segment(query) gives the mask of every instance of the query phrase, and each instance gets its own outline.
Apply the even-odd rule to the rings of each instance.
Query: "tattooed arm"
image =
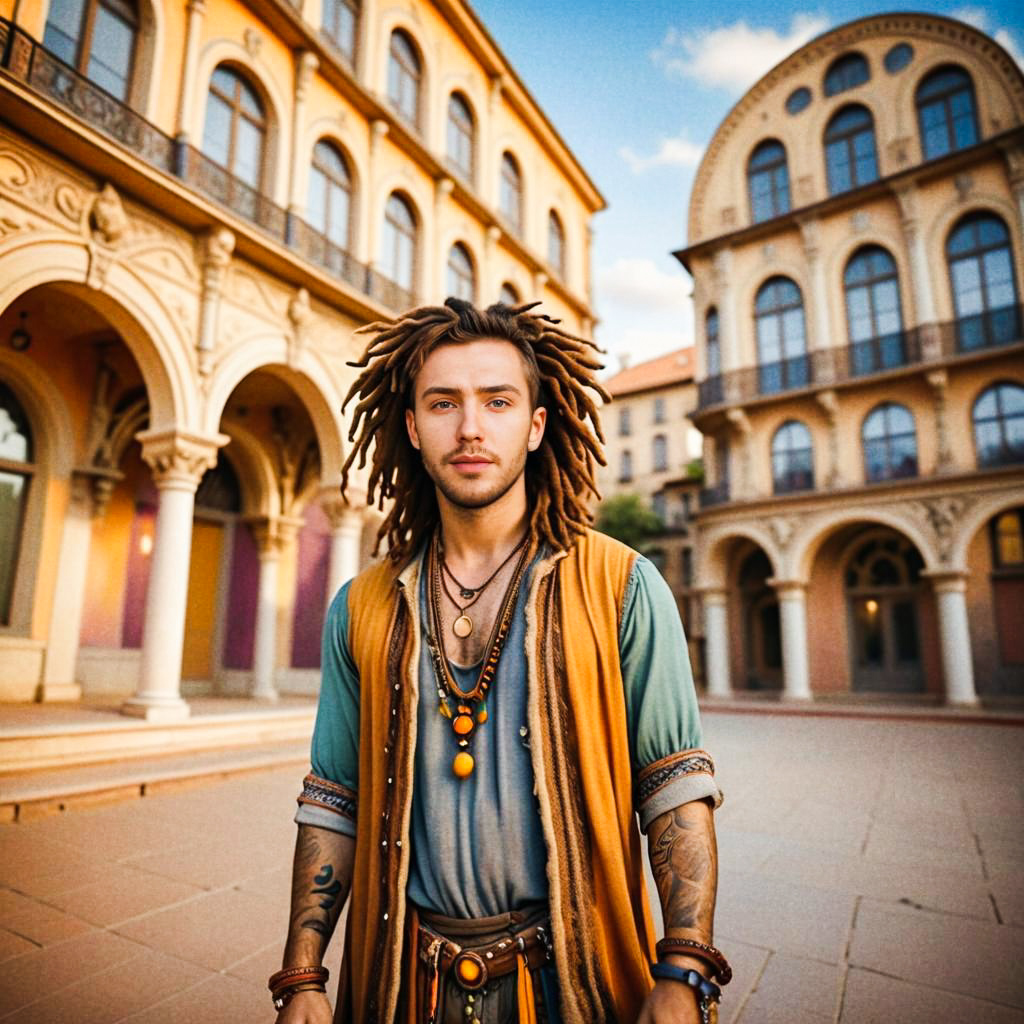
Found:
[[[717,853],[711,806],[707,801],[697,800],[680,806],[659,816],[650,825],[648,835],[650,863],[662,906],[666,936],[685,937],[711,944],[717,881]],[[664,1022],[698,1022],[694,990],[675,981],[658,981],[643,1009],[638,1024],[660,1024]],[[708,968],[702,961],[683,955],[670,955],[666,961],[683,968],[692,968],[707,976]]]
[[[356,840],[346,835],[310,825],[300,824],[295,848],[289,933],[283,959],[283,968],[320,966],[351,886]],[[304,991],[296,994],[278,1017],[278,1024],[330,1024],[332,1016],[328,1000],[323,993]]]

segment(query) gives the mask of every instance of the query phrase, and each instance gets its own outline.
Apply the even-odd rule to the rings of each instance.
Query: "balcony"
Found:
[[[702,488],[699,494],[699,507],[703,509],[726,503],[730,500],[730,491],[728,481],[710,487]]]
[[[705,379],[698,384],[698,411],[702,412],[721,405],[740,404],[810,388],[827,388],[903,368],[943,363],[949,359],[1024,341],[1024,307],[1013,305],[962,317],[956,320],[924,325],[881,337],[856,342],[842,347],[821,349],[780,361],[736,370]]]
[[[398,311],[415,305],[415,294],[356,259],[302,219],[292,215],[195,148],[170,137],[133,110],[53,55],[26,32],[0,17],[0,70],[130,151],[161,173],[173,176],[198,193],[251,224],[273,240],[383,306]]]

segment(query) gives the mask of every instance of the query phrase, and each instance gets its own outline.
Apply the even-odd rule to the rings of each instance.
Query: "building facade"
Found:
[[[701,478],[701,437],[688,418],[696,408],[697,392],[694,374],[694,348],[686,347],[638,364],[626,366],[602,383],[613,399],[601,409],[607,466],[601,467],[598,480],[602,498],[636,493],[650,506],[662,524],[661,533],[651,537],[647,552],[672,588],[688,638],[694,633],[693,549],[694,545],[692,514],[696,510]],[[699,653],[691,642],[691,659],[699,672]]]
[[[699,512],[698,557],[710,692],[776,690],[791,698],[845,694],[921,695],[960,704],[1024,694],[1024,637],[1019,610],[1024,599],[1024,343],[1021,313],[1024,201],[1024,76],[1009,55],[986,34],[944,17],[903,13],[864,18],[824,34],[785,59],[748,91],[717,129],[698,171],[690,205],[688,245],[676,254],[695,279],[699,392],[694,421],[704,435],[707,481]]]
[[[337,495],[349,421],[340,408],[363,342],[352,333],[366,322],[453,294],[485,303],[536,299],[579,334],[590,335],[589,222],[604,200],[467,4],[455,0],[301,0],[192,0],[180,5],[156,0],[0,1],[0,702],[120,695],[129,714],[173,720],[189,713],[182,692],[256,695],[315,691],[324,608],[331,594],[369,557],[379,516]]]

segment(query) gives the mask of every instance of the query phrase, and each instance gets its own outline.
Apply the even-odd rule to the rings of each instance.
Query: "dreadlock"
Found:
[[[390,557],[396,564],[416,552],[440,520],[435,488],[407,434],[404,411],[413,404],[413,383],[428,356],[439,346],[486,339],[507,340],[516,346],[526,362],[534,408],[543,405],[549,412],[541,446],[528,455],[525,473],[532,536],[556,550],[567,548],[592,520],[587,504],[589,493],[598,496],[593,464],[606,465],[600,446],[605,442],[592,392],[607,402],[610,397],[593,375],[602,368],[596,345],[557,328],[558,321],[544,314],[530,312],[539,302],[514,306],[498,303],[482,311],[462,299],[448,298],[443,306],[424,306],[395,319],[378,321],[359,330],[374,335],[359,360],[347,364],[363,369],[349,391],[341,410],[356,401],[349,438],[353,445],[342,468],[342,495],[346,492],[354,463],[361,469],[371,460],[366,501],[383,511],[388,500],[392,503],[377,533],[375,553],[386,538]]]

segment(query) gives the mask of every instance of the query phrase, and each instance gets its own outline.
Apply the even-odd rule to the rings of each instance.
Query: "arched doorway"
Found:
[[[847,554],[844,571],[852,690],[856,692],[917,693],[926,689],[922,659],[920,608],[924,587],[920,576],[925,564],[915,546],[903,536],[889,529],[879,529],[857,538]]]
[[[778,599],[768,581],[773,575],[772,565],[766,553],[759,548],[744,556],[740,564],[738,579],[743,611],[745,645],[746,687],[752,690],[778,690],[782,689],[783,673],[780,617]]]

